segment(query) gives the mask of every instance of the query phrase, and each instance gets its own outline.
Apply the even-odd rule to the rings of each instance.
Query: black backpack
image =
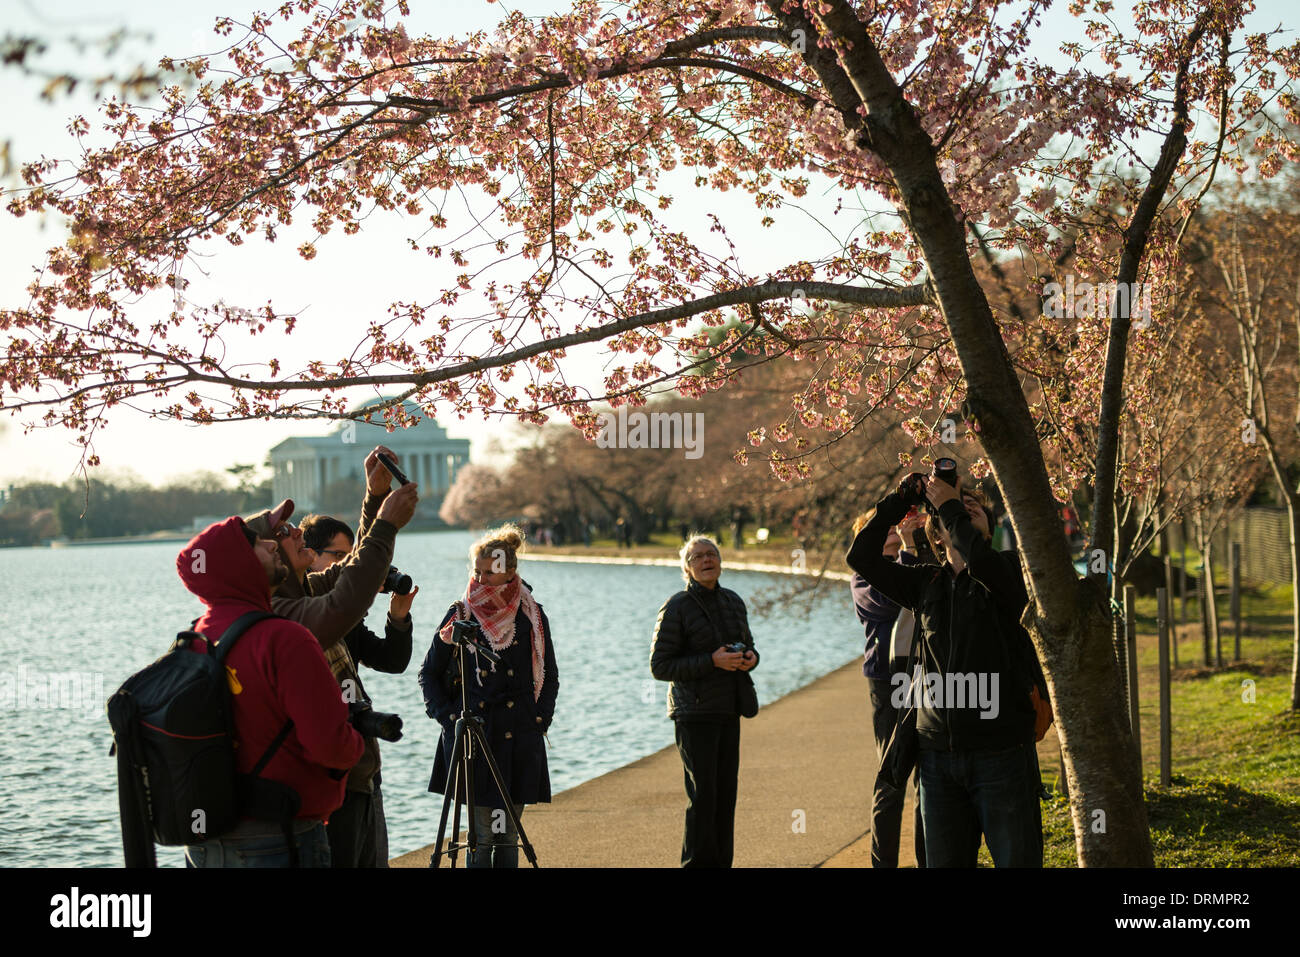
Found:
[[[280,616],[254,610],[239,617],[216,643],[193,631],[179,633],[168,653],[127,679],[106,704],[115,742],[109,755],[117,754],[120,814],[126,867],[156,867],[154,843],[169,846],[200,844],[230,831],[245,816],[276,820],[283,825],[292,863],[296,866],[296,849],[292,834],[293,819],[301,803],[293,788],[258,776],[294,726],[288,720],[248,775],[236,775],[233,717],[225,661],[240,636],[259,621]],[[189,647],[195,639],[204,641],[204,651],[196,652]]]

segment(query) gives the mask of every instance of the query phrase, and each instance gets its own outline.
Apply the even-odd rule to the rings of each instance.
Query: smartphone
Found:
[[[406,476],[391,457],[384,453],[377,453],[377,460],[388,470],[393,479],[397,482],[399,486],[409,484],[410,480]]]

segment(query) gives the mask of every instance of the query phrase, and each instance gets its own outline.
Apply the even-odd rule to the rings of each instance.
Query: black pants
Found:
[[[329,816],[327,831],[331,853],[331,867],[339,868],[377,867],[375,835],[375,820],[373,795],[367,792],[347,790],[343,805]]]
[[[716,721],[698,721],[682,720],[676,722],[676,741],[683,763],[687,803],[682,854],[682,867],[731,867],[733,858],[735,806],[738,786],[740,717],[736,715]]]
[[[896,868],[898,864],[902,815],[905,799],[905,789],[894,788],[884,781],[878,771],[874,785],[871,812],[871,859],[873,868]],[[891,701],[893,686],[888,679],[869,679],[869,690],[872,709],[872,724],[878,759],[882,760],[897,720],[897,712]],[[925,867],[924,841],[919,798],[914,803],[914,851],[918,867]]]
[[[373,866],[380,868],[389,868],[389,849],[385,814],[384,816],[381,790],[377,777],[374,782],[372,795],[374,812],[374,839],[375,847],[374,858],[375,862]]]

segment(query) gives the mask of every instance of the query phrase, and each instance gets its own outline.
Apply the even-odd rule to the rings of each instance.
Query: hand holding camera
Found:
[[[380,507],[377,518],[388,521],[400,530],[413,518],[418,500],[418,487],[413,483],[401,486],[387,495]]]
[[[958,478],[955,484],[950,484],[946,481],[931,481],[926,487],[926,496],[930,510],[936,514],[943,504],[960,496],[960,482]]]
[[[381,456],[386,456],[391,461],[395,461],[395,455],[388,447],[379,445],[365,458],[364,467],[366,475],[366,489],[368,495],[384,495],[390,490],[393,473],[380,460]],[[399,478],[399,484],[403,484]]]
[[[939,508],[947,501],[959,497],[960,480],[957,474],[957,465],[955,460],[950,458],[940,458],[935,460],[932,472],[928,479],[923,473],[912,473],[900,483],[897,492],[908,507],[923,506],[931,514],[936,514]]]
[[[404,593],[395,590],[390,593],[389,609],[388,614],[395,621],[403,621],[409,616],[412,603],[418,592],[418,586],[414,586]],[[404,577],[409,579],[409,575]]]
[[[728,645],[721,646],[712,653],[712,660],[715,667],[729,671],[742,670],[742,666],[745,660],[745,646],[741,643],[733,643]]]

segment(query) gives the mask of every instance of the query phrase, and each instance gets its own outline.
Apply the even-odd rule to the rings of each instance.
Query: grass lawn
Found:
[[[1300,716],[1289,713],[1291,649],[1291,588],[1285,586],[1244,596],[1243,660],[1218,669],[1201,667],[1200,626],[1192,625],[1182,638],[1181,666],[1171,685],[1172,787],[1159,787],[1159,728],[1157,654],[1154,598],[1138,601],[1139,706],[1146,798],[1157,866],[1300,866]],[[1060,793],[1059,758],[1051,734],[1039,749],[1044,781],[1056,796],[1043,804],[1046,866],[1076,867],[1074,835],[1067,802]],[[1231,657],[1231,621],[1224,640],[1225,657]],[[1197,620],[1195,602],[1189,606],[1189,619]],[[982,847],[981,861],[990,863]]]

